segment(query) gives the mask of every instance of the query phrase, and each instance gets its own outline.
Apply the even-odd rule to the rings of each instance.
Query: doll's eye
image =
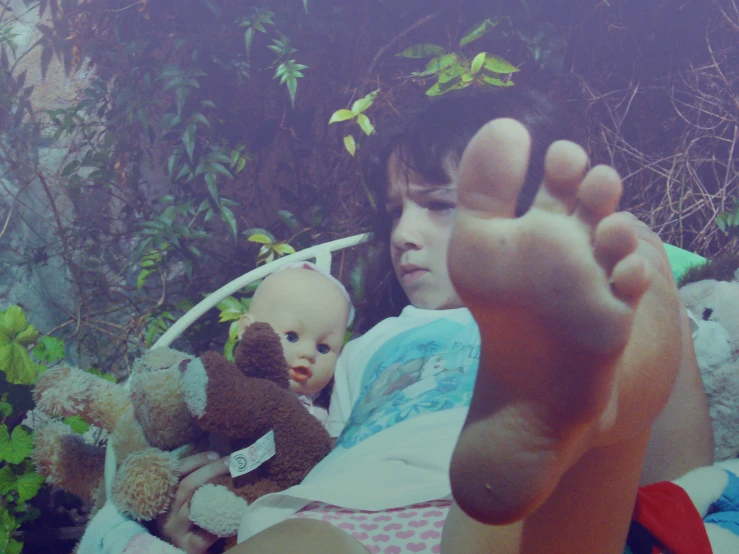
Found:
[[[297,333],[293,331],[288,331],[285,336],[286,340],[289,342],[293,343],[297,342],[299,338]]]
[[[317,351],[321,354],[328,354],[331,350],[330,346],[326,344],[319,344],[317,347]]]

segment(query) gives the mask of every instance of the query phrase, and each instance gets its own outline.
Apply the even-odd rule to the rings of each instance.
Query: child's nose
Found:
[[[422,247],[422,238],[419,229],[419,224],[418,219],[410,210],[403,213],[398,220],[392,233],[391,240],[396,247],[403,249],[416,249]]]

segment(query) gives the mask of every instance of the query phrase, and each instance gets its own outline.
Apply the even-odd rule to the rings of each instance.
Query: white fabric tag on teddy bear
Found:
[[[230,455],[230,461],[229,468],[231,476],[235,478],[250,472],[258,467],[275,455],[276,451],[273,431],[269,431],[266,435],[259,439],[251,446],[235,452]]]

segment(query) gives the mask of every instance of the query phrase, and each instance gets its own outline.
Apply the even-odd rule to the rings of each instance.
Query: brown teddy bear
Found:
[[[231,454],[230,466],[233,477],[225,476],[197,491],[191,504],[190,517],[198,525],[220,536],[234,535],[243,514],[235,511],[233,502],[227,505],[217,489],[222,485],[248,502],[266,494],[279,491],[301,482],[310,470],[331,451],[332,442],[326,430],[317,419],[309,414],[289,386],[288,367],[284,358],[278,361],[270,354],[280,343],[280,339],[267,323],[254,323],[247,328],[235,352],[235,365],[216,352],[208,352],[199,359],[190,361],[184,371],[185,400],[201,428],[209,432],[212,439],[211,447],[223,454]]]
[[[213,351],[197,358],[166,348],[153,349],[135,365],[128,386],[116,385],[78,369],[64,366],[48,370],[36,384],[35,397],[38,407],[47,413],[64,416],[79,415],[110,432],[119,464],[113,487],[113,501],[122,514],[141,520],[150,520],[167,509],[178,484],[177,455],[166,451],[190,442],[228,454],[252,445],[266,435],[274,439],[274,455],[252,471],[236,478],[223,478],[194,497],[191,506],[191,516],[196,523],[219,536],[229,536],[236,533],[246,502],[236,500],[231,491],[247,501],[298,483],[331,450],[331,440],[320,422],[309,414],[289,387],[288,368],[279,338],[268,324],[256,323],[247,328],[235,353],[236,365]],[[50,482],[87,500],[95,500],[98,507],[104,502],[103,485],[104,447],[89,446],[63,424],[55,422],[37,432],[34,459],[39,470]],[[232,468],[242,458],[232,455]]]

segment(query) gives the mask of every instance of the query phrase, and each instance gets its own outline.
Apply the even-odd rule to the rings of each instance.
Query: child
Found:
[[[354,310],[348,292],[338,280],[309,262],[300,262],[289,264],[265,278],[256,290],[251,300],[249,310],[239,321],[239,340],[250,324],[257,322],[268,323],[281,336],[284,353],[290,369],[290,389],[295,392],[306,409],[325,426],[328,414],[326,407],[322,401],[322,392],[326,390],[333,377],[338,355],[342,347],[347,327],[353,322]]]
[[[573,143],[561,141],[549,148],[545,164],[538,160],[545,113],[498,96],[442,100],[411,120],[407,128],[392,136],[379,150],[369,182],[376,186],[381,213],[376,236],[393,271],[370,290],[380,305],[396,311],[346,347],[338,361],[328,429],[338,437],[336,449],[297,487],[256,500],[245,516],[235,552],[365,553],[369,552],[596,552],[609,554],[623,551],[652,422],[669,418],[654,434],[669,433],[652,452],[660,452],[666,442],[688,453],[676,468],[665,458],[660,479],[710,462],[711,447],[691,437],[709,437],[707,413],[684,316],[659,240],[627,215],[614,213],[622,187],[614,170],[600,166],[586,173],[587,155]],[[192,553],[205,551],[209,540],[183,522],[191,487],[224,470],[202,459],[189,461],[173,512],[161,525],[163,534]],[[526,215],[515,220],[516,207],[540,179],[543,183]],[[526,126],[534,131],[534,166],[543,167],[543,179],[526,171],[532,144]],[[691,425],[670,425],[686,405]],[[505,118],[484,126],[484,122],[513,115],[527,126]],[[429,362],[438,369],[422,372]]]

